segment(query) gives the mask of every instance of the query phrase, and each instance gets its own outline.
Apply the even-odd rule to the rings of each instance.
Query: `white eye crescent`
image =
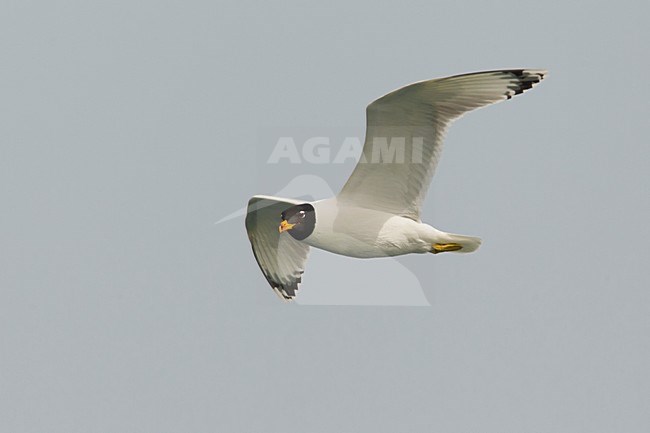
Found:
[[[303,218],[305,217],[305,213],[304,211],[300,211],[300,217]]]

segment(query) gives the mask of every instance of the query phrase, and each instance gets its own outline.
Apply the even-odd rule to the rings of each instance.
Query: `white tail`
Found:
[[[463,247],[461,249],[453,252],[460,253],[468,253],[473,252],[477,250],[481,244],[482,240],[480,238],[463,235],[448,233],[446,233],[450,243],[455,243],[459,244]]]

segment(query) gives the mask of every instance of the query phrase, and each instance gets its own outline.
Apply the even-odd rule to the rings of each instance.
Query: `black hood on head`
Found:
[[[289,234],[296,240],[303,240],[313,233],[315,226],[316,220],[314,207],[308,203],[296,205],[283,211],[281,215],[282,220],[285,220],[289,223],[294,225],[292,229],[288,230]]]

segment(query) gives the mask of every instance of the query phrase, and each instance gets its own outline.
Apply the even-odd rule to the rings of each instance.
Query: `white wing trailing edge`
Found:
[[[285,209],[302,202],[290,199],[258,195],[253,197],[249,200],[245,224],[254,255],[261,270],[269,283],[279,296],[286,300],[295,298],[310,248],[307,244],[298,241],[287,235],[281,236],[278,230],[281,214]]]
[[[367,108],[367,132],[361,159],[338,196],[338,200],[366,208],[378,210],[420,221],[420,210],[440,157],[445,130],[453,120],[472,110],[511,98],[532,88],[545,77],[547,71],[532,69],[513,69],[472,73],[418,82],[391,92],[371,103]]]

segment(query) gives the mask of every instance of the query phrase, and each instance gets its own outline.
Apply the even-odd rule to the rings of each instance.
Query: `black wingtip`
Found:
[[[291,301],[295,298],[297,289],[297,284],[301,281],[296,281],[295,285],[290,286],[277,284],[272,284],[272,287],[278,296],[282,299],[286,301]]]
[[[508,70],[502,71],[515,77],[516,79],[509,87],[509,92],[505,95],[507,99],[512,99],[513,96],[521,94],[532,88],[543,80],[547,72],[544,70],[522,69],[514,69],[512,70]]]

